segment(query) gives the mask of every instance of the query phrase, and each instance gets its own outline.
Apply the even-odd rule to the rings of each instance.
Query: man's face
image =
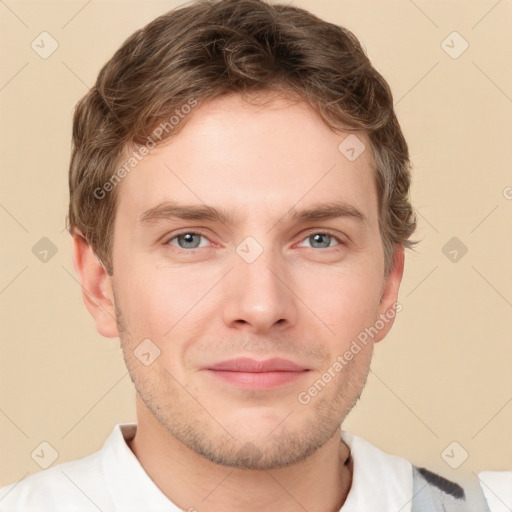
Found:
[[[368,148],[354,161],[349,160],[337,147],[348,134],[334,134],[308,106],[279,99],[260,107],[247,104],[237,95],[226,96],[196,108],[183,131],[145,157],[119,186],[119,201],[115,224],[112,289],[124,357],[143,409],[142,414],[194,451],[215,462],[232,466],[266,469],[297,463],[338,433],[341,423],[361,394],[369,368],[374,342],[367,343],[307,404],[299,401],[299,394],[308,390],[366,328],[372,326],[393,300],[380,301],[384,286],[384,261],[378,226],[377,198],[367,139],[357,134]],[[217,363],[241,357],[262,361],[272,358],[290,359],[304,372],[255,374],[211,370]],[[202,215],[158,217],[143,214],[167,201],[180,206],[210,207],[228,216],[224,220]],[[340,202],[361,213],[364,220],[356,215],[300,217],[301,212]],[[143,360],[161,354],[147,367],[133,352],[146,339]]]

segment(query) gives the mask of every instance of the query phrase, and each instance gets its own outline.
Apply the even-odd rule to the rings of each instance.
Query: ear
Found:
[[[377,310],[377,320],[381,319],[384,324],[383,328],[379,330],[373,339],[375,343],[381,341],[388,333],[393,325],[396,314],[401,310],[402,306],[398,302],[398,293],[404,270],[404,248],[400,245],[395,245],[392,267],[384,280],[381,292],[381,300]]]
[[[95,320],[98,333],[107,338],[115,338],[119,336],[114,305],[114,300],[110,277],[87,241],[81,234],[74,234],[72,252],[74,268],[79,276],[82,288],[83,297],[86,307]]]

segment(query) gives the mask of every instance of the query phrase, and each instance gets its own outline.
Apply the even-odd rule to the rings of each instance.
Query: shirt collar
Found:
[[[351,489],[340,512],[358,512],[362,510],[399,510],[403,512],[411,512],[412,490],[412,466],[409,461],[383,452],[363,439],[345,431],[341,431],[342,440],[349,446],[353,463],[353,475]],[[147,509],[149,503],[153,512],[182,512],[153,482],[127,444],[135,435],[137,424],[133,423],[117,424],[102,448],[101,463],[106,483],[116,509],[138,511]]]
[[[179,508],[159,489],[146,472],[126,442],[134,437],[137,427],[137,423],[127,423],[125,424],[117,424],[102,448],[101,463],[107,487],[116,510],[131,511],[151,510],[151,512],[182,512]]]
[[[403,458],[387,454],[363,439],[342,430],[341,435],[344,442],[349,446],[353,462],[353,476],[350,491],[340,512],[358,512],[362,510],[396,510],[402,512],[411,512],[413,483],[412,464]]]

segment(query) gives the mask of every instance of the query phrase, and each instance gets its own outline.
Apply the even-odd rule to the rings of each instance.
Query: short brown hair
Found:
[[[411,248],[418,242],[408,240],[416,227],[416,217],[409,200],[410,168],[408,148],[394,112],[392,93],[386,81],[373,66],[355,35],[347,29],[324,21],[302,9],[287,5],[271,4],[264,0],[199,0],[164,14],[130,36],[101,70],[95,84],[76,106],[73,122],[73,144],[69,174],[70,201],[68,219],[68,232],[81,234],[89,243],[109,274],[113,274],[112,247],[118,188],[108,187],[109,193],[100,198],[98,192],[114,176],[126,149],[147,143],[156,127],[166,122],[192,99],[198,104],[229,92],[242,94],[269,91],[294,95],[309,104],[332,130],[362,131],[368,135],[373,156],[379,205],[379,226],[385,260],[385,275],[389,272],[396,245]],[[170,128],[160,140],[177,134],[187,120],[181,115],[175,130]]]

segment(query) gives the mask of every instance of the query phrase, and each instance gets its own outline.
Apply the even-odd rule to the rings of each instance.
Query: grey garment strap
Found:
[[[463,488],[458,484],[425,469],[413,466],[413,489],[412,512],[490,512],[489,508],[478,479],[473,479]]]
[[[467,498],[467,512],[490,512],[490,509],[482,489],[479,478],[475,476],[465,487]]]

